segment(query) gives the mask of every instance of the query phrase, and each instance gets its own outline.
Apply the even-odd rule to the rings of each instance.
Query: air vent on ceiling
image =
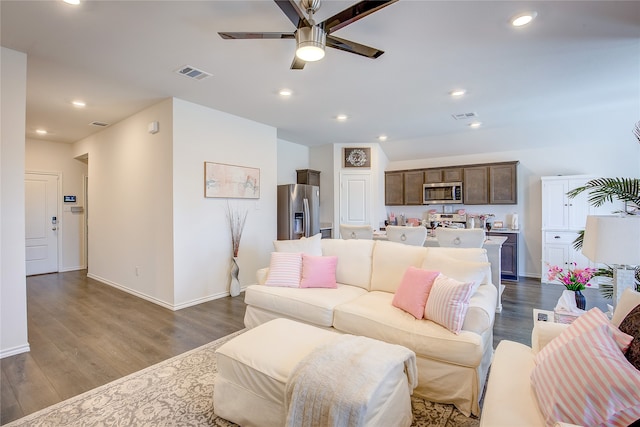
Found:
[[[477,118],[478,117],[476,113],[474,112],[470,112],[468,113],[452,114],[452,117],[456,120],[464,120],[468,119]]]
[[[107,123],[96,121],[94,121],[89,124],[91,125],[101,127],[105,127],[110,125]]]
[[[204,71],[191,66],[186,65],[175,71],[179,74],[196,80],[202,80],[213,75]]]

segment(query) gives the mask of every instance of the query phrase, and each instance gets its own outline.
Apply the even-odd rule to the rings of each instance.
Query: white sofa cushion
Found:
[[[504,340],[499,343],[494,356],[484,400],[480,423],[480,427],[512,427],[524,423],[529,427],[545,426],[544,418],[538,407],[536,397],[530,382],[530,374],[535,366],[534,355],[530,348],[523,344],[511,341]]]
[[[371,291],[382,291],[395,293],[407,269],[411,266],[419,268],[427,252],[427,248],[386,241],[377,241],[373,254],[373,265],[371,279]]]
[[[276,252],[287,252],[304,253],[318,256],[322,255],[321,244],[321,233],[319,233],[309,238],[303,237],[301,239],[287,240],[274,240],[273,244]]]
[[[321,239],[322,255],[327,256],[338,256],[338,261],[336,271],[336,281],[339,283],[359,287],[369,291],[370,287],[371,271],[373,249],[376,241],[372,240],[356,239]]]
[[[463,330],[456,336],[445,328],[433,322],[424,320],[417,320],[410,314],[392,305],[393,294],[379,291],[371,291],[354,300],[337,306],[334,313],[334,327],[342,332],[365,336],[387,342],[404,346],[414,351],[420,357],[445,361],[463,366],[474,367],[478,366],[482,358],[483,344],[481,335]]]
[[[287,317],[300,320],[304,322],[325,327],[332,327],[334,315],[334,308],[338,305],[355,299],[359,296],[366,293],[365,289],[338,283],[337,289],[317,288],[297,288],[275,287],[260,285],[250,285],[245,292],[245,303],[266,310],[281,314]]]
[[[440,251],[430,250],[435,248],[428,248],[430,249],[420,267],[427,270],[436,270],[447,276],[460,281],[467,282],[473,282],[477,285],[487,283],[491,283],[491,266],[486,257],[486,251],[483,249],[471,252],[466,250],[471,248],[458,248],[463,251],[459,253],[448,253]],[[445,249],[457,249],[455,248],[442,248]]]

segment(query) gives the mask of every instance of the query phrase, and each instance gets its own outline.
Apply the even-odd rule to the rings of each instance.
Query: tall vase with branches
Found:
[[[576,188],[567,193],[568,197],[572,198],[585,191],[589,191],[588,202],[595,207],[600,207],[605,203],[617,200],[623,201],[625,205],[623,212],[628,215],[640,215],[640,178],[598,178],[589,181],[584,186]],[[594,276],[613,278],[613,268],[608,266],[605,268],[599,268]],[[600,287],[602,294],[607,298],[612,298],[613,294],[613,286],[609,283],[603,283]],[[584,237],[584,231],[581,231],[573,244],[574,249],[581,250]],[[636,290],[640,292],[640,266],[637,266],[635,270]]]
[[[231,236],[232,252],[231,272],[230,293],[231,296],[236,296],[240,294],[239,270],[238,261],[238,256],[241,239],[245,224],[248,211],[240,209],[237,207],[233,207],[227,202],[227,218],[230,229]]]

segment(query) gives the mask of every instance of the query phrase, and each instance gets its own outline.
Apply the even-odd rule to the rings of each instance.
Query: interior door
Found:
[[[360,225],[370,224],[370,220],[372,209],[370,191],[370,182],[371,178],[370,173],[343,173],[341,183],[341,194],[340,217],[341,223],[347,224]]]
[[[58,232],[60,219],[58,212],[58,175],[26,173],[25,178],[25,236],[26,274],[29,275],[49,273],[58,271]]]

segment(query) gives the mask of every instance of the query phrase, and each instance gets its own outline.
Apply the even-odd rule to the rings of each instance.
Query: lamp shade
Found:
[[[640,265],[640,216],[604,216],[596,215],[587,217],[582,249],[582,253],[593,262],[608,264],[629,265]]]

